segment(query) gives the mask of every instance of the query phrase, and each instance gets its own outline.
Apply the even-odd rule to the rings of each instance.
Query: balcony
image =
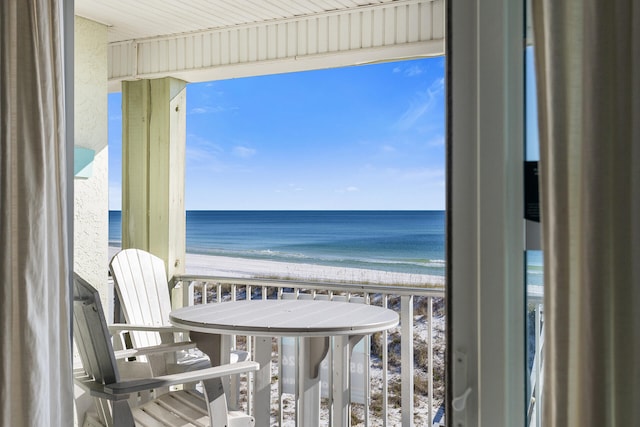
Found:
[[[444,289],[435,289],[357,284],[342,284],[264,279],[230,278],[207,276],[180,275],[175,278],[172,294],[174,307],[216,303],[233,300],[298,298],[348,301],[387,307],[399,313],[400,323],[398,327],[366,338],[360,348],[356,347],[351,365],[352,399],[351,421],[353,426],[422,425],[444,425],[445,329]],[[293,357],[295,343],[273,338],[272,359],[271,425],[286,426],[295,425],[295,367],[288,363]],[[325,425],[331,418],[331,375],[322,384],[323,393],[321,416]],[[242,392],[241,403],[246,411],[252,412],[252,380],[250,376],[247,389]],[[252,341],[244,336],[234,336],[231,343],[238,348],[252,351]]]

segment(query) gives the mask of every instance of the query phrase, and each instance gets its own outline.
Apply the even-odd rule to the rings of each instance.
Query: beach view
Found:
[[[367,339],[366,362],[360,365],[367,378],[353,403],[351,425],[384,425],[383,413],[390,425],[398,425],[404,413],[413,413],[414,425],[444,425],[445,287],[445,228],[444,57],[191,84],[187,86],[187,116],[185,205],[186,239],[185,274],[207,278],[177,284],[182,293],[173,296],[196,304],[231,298],[246,299],[277,298],[284,292],[294,292],[314,298],[342,298],[387,307],[401,314],[401,325]],[[111,256],[119,250],[122,241],[120,129],[122,125],[119,93],[110,95],[110,148],[109,241]],[[295,419],[294,396],[278,388],[289,381],[279,369],[279,343],[274,340],[272,367],[272,426],[283,416],[283,425],[291,426]],[[323,419],[330,417],[328,406],[323,406]]]
[[[430,286],[440,287],[444,286],[444,211],[188,211],[186,215],[187,233],[187,250],[186,273],[191,274],[233,277],[253,277],[393,285]],[[121,246],[121,215],[119,211],[110,211],[109,245],[116,248]]]
[[[353,286],[423,287],[437,290],[439,295],[444,295],[444,211],[187,211],[187,239],[186,274],[210,278],[194,283],[196,303],[216,300],[217,285],[226,283],[224,278],[246,278],[275,280],[274,285],[287,286],[287,281],[297,282],[302,290],[324,293],[329,289],[337,295]],[[430,386],[432,391],[431,419],[440,411],[439,421],[443,422],[445,331],[444,299],[416,296],[413,302],[413,328],[415,407],[415,425],[425,423],[428,418]],[[390,403],[389,418],[392,426],[401,419],[401,376],[401,327],[396,327],[388,331],[388,396]],[[382,333],[376,333],[370,339],[369,400],[373,413],[368,425],[381,425],[381,420],[374,416],[382,403],[381,393],[383,380]],[[121,212],[111,210],[109,236],[111,256],[119,250],[121,241]],[[285,390],[282,406],[284,426],[293,426],[295,417],[292,390]],[[278,371],[278,341],[274,340],[272,367],[272,397],[278,396],[278,379],[286,376]],[[363,425],[365,417],[363,404],[353,403],[352,425]],[[387,306],[397,311],[401,310],[399,297],[389,297]],[[276,424],[280,406],[276,399],[272,405],[272,424]],[[372,293],[370,304],[382,305],[382,294]],[[268,298],[277,298],[276,287],[267,288]],[[313,290],[323,282],[327,284],[325,289]],[[358,394],[365,393],[361,386],[354,386]],[[328,407],[324,406],[323,419],[328,417]],[[260,298],[258,287],[251,298]],[[434,366],[429,367],[429,352]],[[229,287],[222,291],[228,297]]]

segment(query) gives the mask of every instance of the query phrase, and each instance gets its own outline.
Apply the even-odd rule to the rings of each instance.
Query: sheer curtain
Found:
[[[0,364],[0,424],[4,426],[73,426],[73,396],[71,362],[69,283],[69,241],[67,195],[67,183],[63,43],[63,0],[1,0],[0,5]]]
[[[602,1],[598,0],[533,0],[533,7],[541,146],[540,164],[546,285],[545,296],[544,426],[640,426],[640,4],[635,0]]]

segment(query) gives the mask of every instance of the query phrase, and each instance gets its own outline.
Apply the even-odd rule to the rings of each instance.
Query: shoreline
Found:
[[[440,288],[444,286],[444,277],[430,275],[392,272],[357,268],[339,267],[326,266],[313,264],[295,263],[276,261],[187,253],[185,261],[185,274],[242,278],[261,278],[303,280],[321,282],[350,283],[428,287]],[[109,261],[121,248],[109,246]]]

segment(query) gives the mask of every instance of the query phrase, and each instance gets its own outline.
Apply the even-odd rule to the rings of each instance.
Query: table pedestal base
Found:
[[[351,336],[338,336],[334,337],[333,361],[333,372],[331,372],[333,379],[333,419],[331,425],[337,427],[347,427],[351,425],[350,414],[351,395],[350,392],[350,362],[353,349],[364,336],[360,335],[353,335]]]
[[[321,361],[325,358],[329,348],[329,337],[305,337],[300,340],[298,359],[306,362],[300,363],[298,383],[298,397],[296,402],[297,426],[305,426],[314,427],[319,425],[320,417],[320,378],[319,374]]]
[[[270,426],[271,396],[271,361],[272,341],[272,337],[265,337],[257,336],[255,339],[255,361],[260,364],[260,368],[255,374],[254,407],[254,415],[256,422],[256,426]]]

